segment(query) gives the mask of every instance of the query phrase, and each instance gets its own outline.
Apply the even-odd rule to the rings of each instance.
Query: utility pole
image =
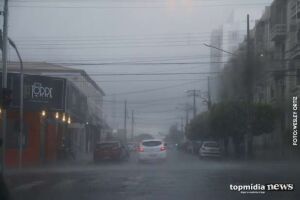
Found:
[[[250,30],[249,13],[247,16],[247,58],[245,59],[247,59],[246,63],[247,61],[246,66],[247,64],[246,68],[247,66],[247,72],[248,72],[252,71],[250,69],[251,65],[250,67]],[[250,98],[252,97],[252,91],[250,90],[252,82],[251,84],[251,82],[249,83],[248,81],[249,92],[248,90],[249,94],[248,92],[249,96],[247,97]],[[247,74],[250,75],[250,80],[252,80],[252,74]],[[247,99],[250,101],[251,101],[251,99]]]
[[[113,98],[112,103],[112,113],[113,123],[113,127],[118,127],[116,117],[116,95],[114,94],[113,93],[112,100]]]
[[[7,87],[7,54],[8,48],[7,50],[8,42],[8,0],[4,0],[3,19],[3,41],[2,59],[3,63],[2,70],[2,91],[6,89]],[[2,115],[2,149],[1,154],[2,152],[1,163],[1,174],[4,174],[5,164],[5,159],[6,139],[6,134],[7,118],[7,114],[6,109],[3,108]]]
[[[184,127],[184,120],[182,116],[181,119],[181,139],[182,137],[185,138]]]
[[[131,125],[131,139],[133,142],[134,134],[134,110],[132,110],[132,114]]]
[[[189,110],[186,106],[186,111],[185,109],[186,113],[186,127],[188,125],[189,121]]]
[[[23,120],[24,107],[23,103],[24,99],[23,97],[24,89],[24,72],[23,61],[20,54],[18,49],[15,43],[8,37],[8,41],[9,43],[15,50],[19,59],[20,65],[20,118],[19,116],[20,120],[19,139],[19,169],[23,168],[22,167],[22,161],[23,143],[23,129],[24,125]]]
[[[245,141],[245,155],[246,159],[249,157],[252,151],[252,134],[250,130],[250,122],[251,118],[250,113],[250,107],[249,107],[252,101],[253,97],[252,90],[253,76],[251,62],[251,58],[250,33],[250,17],[248,13],[247,15],[247,48],[246,67],[246,72],[245,77],[249,77],[245,80],[248,81],[245,83],[246,87],[246,90],[248,94],[245,95],[247,104],[247,129]]]
[[[210,78],[208,75],[207,80],[207,85],[208,89],[207,87],[208,92],[208,96],[207,99],[208,97],[207,102],[208,110],[212,109],[211,108],[211,98],[210,83]]]
[[[252,100],[252,84],[253,78],[251,62],[250,45],[250,17],[248,13],[247,18],[247,49],[246,66],[246,72],[245,76],[249,76],[248,77],[246,85],[249,87],[247,89],[246,87],[248,94],[247,99],[250,103]]]
[[[125,141],[127,138],[127,100],[125,100],[124,105],[124,127]]]
[[[193,98],[193,116],[195,119],[197,112],[196,101],[196,97],[199,96],[200,90],[197,90],[196,89],[187,91],[189,93],[188,96],[192,96]]]
[[[196,108],[197,110],[196,105],[196,90],[193,90],[193,117],[195,118],[197,112]]]
[[[185,131],[185,137],[188,131],[189,117],[189,110],[190,110],[193,108],[188,104],[185,105],[186,116]],[[186,137],[183,138],[186,139]]]

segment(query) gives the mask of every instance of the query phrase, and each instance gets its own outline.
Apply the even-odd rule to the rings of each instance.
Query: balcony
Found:
[[[291,95],[294,96],[299,96],[300,94],[300,86],[294,85],[296,86],[292,87],[291,91]]]
[[[299,43],[295,43],[295,44],[287,53],[289,59],[299,59],[300,57],[300,45]],[[299,64],[299,61],[296,63]],[[296,62],[295,60],[294,62]]]
[[[290,18],[295,19],[298,15],[299,17],[300,9],[300,1],[296,2],[298,1],[291,1],[290,4]]]
[[[280,42],[284,40],[286,36],[286,32],[287,28],[286,24],[276,24],[276,26],[275,24],[271,30],[271,40],[276,42]]]

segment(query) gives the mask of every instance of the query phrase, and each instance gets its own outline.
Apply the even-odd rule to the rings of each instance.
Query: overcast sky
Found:
[[[130,62],[131,64],[124,65],[75,66],[85,69],[106,93],[104,105],[106,118],[113,127],[123,128],[123,101],[127,99],[129,112],[135,110],[135,127],[136,133],[145,132],[155,134],[159,132],[167,132],[170,125],[176,123],[180,124],[181,117],[185,117],[183,106],[186,102],[192,103],[192,98],[187,96],[186,91],[194,89],[201,90],[203,94],[207,91],[206,75],[194,74],[170,76],[102,76],[98,74],[109,73],[127,73],[204,72],[209,72],[209,49],[202,44],[209,43],[211,31],[226,22],[232,12],[239,10],[242,16],[237,20],[246,27],[246,14],[250,13],[252,25],[261,14],[265,6],[270,4],[272,0],[132,0],[45,0],[15,0],[10,2],[9,35],[19,47],[25,61],[41,61],[67,63],[107,63]],[[203,62],[202,64],[184,65],[157,65],[133,65],[132,62],[160,62]],[[205,105],[197,98],[197,108],[199,112],[205,110]],[[16,59],[12,50],[9,56],[11,60]]]

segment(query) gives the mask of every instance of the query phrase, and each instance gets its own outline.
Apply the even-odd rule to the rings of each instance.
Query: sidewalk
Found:
[[[16,167],[17,168],[9,168],[5,170],[5,175],[8,176],[17,174],[30,173],[39,173],[46,172],[44,173],[56,171],[58,172],[61,171],[66,171],[69,169],[73,169],[77,167],[89,165],[92,161],[92,154],[90,153],[82,153],[82,152],[76,154],[76,159],[74,160],[66,160],[62,161],[60,160],[49,163],[46,163],[34,166],[27,166],[20,169]]]

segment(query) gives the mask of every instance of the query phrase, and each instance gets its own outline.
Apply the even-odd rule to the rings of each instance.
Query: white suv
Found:
[[[153,139],[149,140],[144,140],[139,144],[138,149],[138,161],[157,160],[166,160],[167,154],[166,143],[165,145],[164,141],[156,139]]]

